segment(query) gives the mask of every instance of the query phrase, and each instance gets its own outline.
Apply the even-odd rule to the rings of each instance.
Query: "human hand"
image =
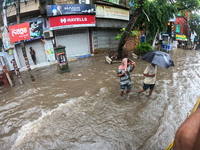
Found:
[[[132,60],[130,64],[134,66],[135,68],[136,64],[134,61],[133,61]]]
[[[200,109],[198,109],[185,120],[181,125],[177,131],[175,136],[174,145],[174,150],[190,150],[188,149],[199,150],[200,148],[200,120],[198,119],[200,116]]]
[[[136,67],[136,63],[134,62],[133,66]]]

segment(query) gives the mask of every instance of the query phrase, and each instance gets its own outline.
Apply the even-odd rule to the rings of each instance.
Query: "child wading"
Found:
[[[127,92],[128,94],[131,90],[132,86],[130,75],[130,72],[132,72],[136,65],[136,63],[130,59],[126,58],[125,57],[122,61],[122,63],[118,68],[118,75],[116,76],[120,77],[120,88],[121,90],[120,95],[123,96],[125,88],[127,88],[126,94]],[[132,67],[130,66],[133,65]]]

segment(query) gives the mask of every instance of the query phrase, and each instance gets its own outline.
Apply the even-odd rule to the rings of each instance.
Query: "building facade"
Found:
[[[183,41],[188,41],[190,35],[188,23],[189,16],[189,12],[187,12],[185,16],[185,17],[180,14],[180,13],[176,16],[176,20],[174,24],[175,24],[174,29],[175,35],[175,39],[180,42]]]
[[[99,1],[97,0],[59,0],[55,1],[51,0],[23,0],[20,4],[20,23],[30,22],[30,30],[34,30],[34,25],[40,26],[41,30],[37,32],[32,32],[30,39],[25,40],[25,46],[27,55],[29,59],[31,65],[34,65],[29,52],[29,47],[33,47],[36,52],[37,63],[41,63],[50,61],[54,61],[56,59],[55,55],[54,48],[61,45],[66,47],[66,54],[68,58],[75,58],[80,57],[89,56],[93,54],[101,53],[110,50],[116,50],[118,45],[118,41],[113,38],[119,33],[121,28],[125,28],[127,26],[130,16],[129,3],[128,1],[116,0]],[[8,26],[12,26],[17,24],[16,9],[12,0],[10,0],[6,10],[7,16]],[[24,67],[25,65],[21,47],[18,41],[14,43],[15,51],[14,49],[15,57],[18,57],[18,63],[20,67]],[[58,14],[58,12],[56,12],[57,6],[63,7],[63,13]]]

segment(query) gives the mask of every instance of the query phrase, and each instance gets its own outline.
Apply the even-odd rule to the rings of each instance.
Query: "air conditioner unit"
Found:
[[[47,31],[45,32],[44,33],[44,38],[49,38],[53,37],[53,32],[51,31]]]

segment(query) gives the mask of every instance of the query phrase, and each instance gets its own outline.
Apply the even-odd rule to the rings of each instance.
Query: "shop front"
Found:
[[[100,53],[111,50],[116,51],[118,46],[119,41],[117,40],[115,40],[115,38],[120,31],[121,28],[126,28],[130,17],[129,9],[125,7],[119,7],[111,5],[101,2],[100,2],[96,4],[96,28],[93,29],[92,40],[93,38],[93,49],[94,53]]]
[[[57,46],[61,45],[66,47],[65,49],[67,58],[71,58],[82,57],[87,56],[91,54],[91,34],[90,29],[96,26],[95,13],[96,13],[94,4],[61,4],[63,5],[59,5],[60,8],[59,8],[62,13],[62,14],[55,13],[56,9],[58,8],[58,5],[54,5],[47,6],[47,13],[50,29],[54,34],[54,38],[55,40],[54,45]]]
[[[62,45],[66,47],[66,53],[68,58],[72,58],[90,55],[90,46],[89,33],[89,29],[87,28],[75,28],[77,29],[72,28],[74,29],[70,29],[58,30],[54,31],[56,44],[57,46]]]
[[[178,42],[178,48],[188,48],[188,43],[187,36],[183,34],[176,34],[176,39]]]
[[[18,62],[17,61],[18,67],[24,67],[26,66],[25,61],[24,54],[23,56],[22,48],[20,43],[23,39],[24,43],[24,47],[26,51],[26,54],[28,58],[30,66],[31,65],[35,64],[34,63],[31,57],[30,52],[30,47],[32,47],[35,52],[36,60],[36,64],[47,62],[47,55],[45,51],[45,48],[43,40],[43,18],[32,18],[32,19],[24,23],[18,24],[11,26],[9,26],[10,33],[10,41],[12,44],[13,42],[15,46],[14,50],[17,54],[15,56],[19,57],[17,58]]]

